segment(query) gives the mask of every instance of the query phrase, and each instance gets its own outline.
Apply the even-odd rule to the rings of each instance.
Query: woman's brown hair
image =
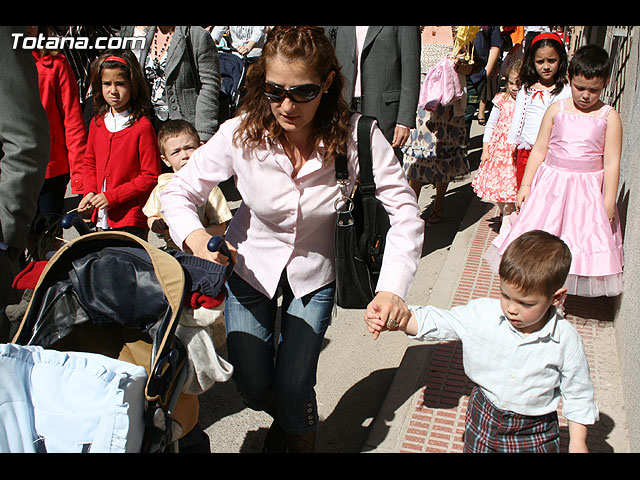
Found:
[[[282,129],[271,111],[269,102],[263,92],[267,63],[272,59],[279,57],[288,62],[303,61],[323,82],[333,70],[335,75],[327,93],[323,93],[314,121],[312,135],[316,147],[322,142],[326,150],[324,160],[325,165],[332,164],[337,154],[346,154],[346,146],[349,135],[348,121],[350,117],[349,108],[342,96],[344,81],[338,61],[331,43],[321,27],[303,26],[277,26],[269,31],[262,55],[257,62],[248,68],[246,80],[246,93],[239,111],[243,116],[240,124],[234,135],[234,142],[243,144],[249,147],[255,147],[264,141],[265,134],[268,139],[277,139],[282,133]]]
[[[125,49],[123,50],[107,50],[94,61],[91,66],[91,86],[95,119],[103,116],[108,112],[110,107],[102,95],[102,73],[104,69],[116,68],[121,70],[130,83],[131,90],[128,110],[132,116],[128,124],[132,124],[144,116],[151,117],[151,104],[149,87],[144,77],[139,63],[135,55],[129,50]],[[122,62],[117,60],[107,60],[108,57],[115,57],[122,60]]]

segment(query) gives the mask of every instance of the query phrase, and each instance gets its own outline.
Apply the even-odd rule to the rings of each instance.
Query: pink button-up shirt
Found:
[[[204,203],[209,191],[220,182],[235,175],[237,188],[243,200],[228,228],[226,239],[237,248],[238,256],[234,271],[257,290],[273,299],[282,271],[286,269],[288,281],[297,299],[335,280],[335,255],[334,238],[336,215],[334,204],[340,196],[333,165],[325,168],[322,164],[322,149],[306,162],[294,178],[291,162],[279,142],[265,143],[265,147],[252,149],[233,145],[233,134],[239,123],[239,117],[224,123],[212,138],[193,153],[187,165],[175,174],[161,195],[162,210],[170,229],[170,233],[177,245],[182,245],[186,237],[201,226],[194,206]],[[377,127],[372,128],[371,140],[376,193],[390,213],[391,228],[388,234],[384,259],[377,290],[393,292],[405,300],[416,271],[422,250],[424,227],[413,191],[409,187],[404,173],[389,144]],[[348,149],[350,187],[354,184],[358,171],[355,122],[354,115]]]

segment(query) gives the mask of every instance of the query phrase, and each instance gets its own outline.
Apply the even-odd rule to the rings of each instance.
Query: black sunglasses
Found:
[[[277,102],[282,102],[287,97],[296,103],[305,103],[314,100],[321,92],[323,87],[321,85],[311,84],[305,84],[286,89],[271,82],[265,81],[263,85],[263,90],[265,95],[270,101]]]

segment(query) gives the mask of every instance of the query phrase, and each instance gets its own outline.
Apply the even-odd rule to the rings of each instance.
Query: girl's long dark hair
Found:
[[[105,68],[116,68],[121,70],[130,83],[131,88],[129,104],[129,109],[131,116],[129,123],[132,124],[144,116],[151,117],[151,110],[150,91],[137,58],[130,50],[125,49],[121,50],[107,50],[94,61],[91,66],[91,85],[95,120],[107,113],[110,107],[102,95],[102,73]],[[118,57],[124,60],[126,65],[118,61],[112,60],[105,60],[111,56]]]
[[[325,165],[332,163],[338,153],[346,154],[346,147],[349,136],[348,122],[350,117],[348,105],[342,96],[344,79],[332,45],[322,27],[300,26],[278,26],[269,31],[261,58],[248,68],[246,80],[246,93],[239,111],[243,116],[240,124],[234,135],[234,142],[250,147],[255,147],[264,141],[265,134],[269,139],[277,139],[282,133],[282,129],[271,111],[269,101],[263,93],[263,84],[265,80],[267,62],[279,56],[287,61],[303,61],[323,82],[332,70],[336,73],[327,93],[321,93],[322,98],[315,115],[312,134],[316,147],[322,142],[326,150],[324,160]]]
[[[539,81],[539,76],[535,67],[535,54],[538,49],[547,46],[552,47],[556,52],[559,58],[559,64],[555,79],[555,85],[551,92],[553,95],[557,95],[568,82],[567,76],[568,62],[567,54],[564,46],[561,42],[551,39],[542,39],[532,44],[525,52],[519,79],[527,92],[533,85]]]

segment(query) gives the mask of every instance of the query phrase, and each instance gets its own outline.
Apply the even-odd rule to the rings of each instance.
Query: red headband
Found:
[[[532,45],[541,40],[547,39],[554,40],[562,44],[562,40],[557,34],[549,32],[545,32],[538,35],[534,38],[531,44]]]
[[[107,56],[104,61],[115,61],[123,64],[126,66],[128,66],[126,62],[126,61],[119,57],[115,56]]]

